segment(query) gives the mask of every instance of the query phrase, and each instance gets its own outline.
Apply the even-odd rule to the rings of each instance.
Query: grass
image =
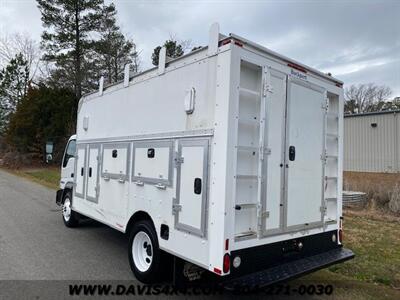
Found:
[[[328,269],[322,270],[302,278],[298,280],[307,283],[313,282],[315,284],[333,284],[335,289],[335,299],[400,299],[400,218],[398,217],[381,215],[376,212],[357,210],[345,210],[344,215],[344,247],[351,249],[355,253],[356,257],[350,261],[332,266]]]
[[[43,185],[50,188],[54,189],[58,189],[60,178],[60,168],[54,167],[50,167],[48,168],[28,169],[16,170],[10,171],[13,173],[22,177],[26,178]]]
[[[338,265],[330,268],[331,271],[363,281],[368,282],[382,284],[394,287],[400,288],[400,218],[393,218],[392,220],[385,218],[380,218],[378,214],[373,217],[360,211],[353,211],[349,210],[345,212],[344,226],[346,247],[348,247],[355,252],[356,258],[345,264]]]
[[[298,284],[333,284],[335,293],[329,298],[336,299],[400,299],[400,217],[390,214],[386,214],[381,210],[365,209],[348,209],[344,211],[344,246],[354,251],[356,256],[354,259],[308,275],[289,283],[293,288]],[[25,177],[48,187],[56,189],[60,178],[60,168],[47,168],[13,171],[18,175]],[[390,175],[383,174],[383,185],[387,188],[393,186],[400,178]],[[370,179],[372,185],[372,178],[364,177],[368,183]],[[352,176],[354,181],[360,178],[354,178],[357,174]]]

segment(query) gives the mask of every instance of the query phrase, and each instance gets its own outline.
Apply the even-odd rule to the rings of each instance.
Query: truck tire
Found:
[[[70,228],[78,226],[79,222],[79,217],[78,213],[74,212],[72,209],[72,195],[71,191],[67,191],[64,195],[63,197],[62,212],[63,219],[65,226],[70,227]]]
[[[134,225],[130,233],[128,250],[130,267],[136,278],[143,283],[157,283],[162,277],[161,267],[164,255],[164,253],[160,250],[156,233],[154,228],[151,222],[147,220],[143,220],[134,224]]]

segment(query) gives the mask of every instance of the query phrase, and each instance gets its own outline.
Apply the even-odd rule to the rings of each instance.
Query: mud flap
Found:
[[[58,190],[57,189],[56,196],[56,204],[59,206],[63,205],[62,204],[64,190],[62,189]]]

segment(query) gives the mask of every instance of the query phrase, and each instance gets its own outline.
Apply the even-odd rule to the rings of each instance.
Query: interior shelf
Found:
[[[338,119],[338,114],[334,113],[330,112],[332,113],[327,113],[327,117],[331,119]]]
[[[239,90],[241,93],[251,95],[257,97],[261,96],[260,95],[260,92],[258,91],[256,91],[249,89],[241,87],[240,86]]]
[[[329,138],[332,138],[337,139],[338,137],[338,135],[333,133],[328,133],[325,135]]]
[[[236,177],[236,179],[249,180],[257,180],[258,178],[258,176],[256,175],[251,175],[237,174]]]
[[[237,145],[236,147],[238,151],[249,151],[251,152],[258,151],[258,147],[252,146],[241,146]]]
[[[257,206],[259,204],[257,203],[246,203],[240,204],[241,203],[235,205],[235,209],[238,210],[253,208]]]
[[[243,232],[235,234],[235,238],[239,239],[242,238],[252,237],[257,235],[258,234],[254,231],[245,231],[247,232]]]
[[[239,118],[238,121],[240,125],[255,126],[259,126],[260,124],[260,122],[256,119],[247,119]]]

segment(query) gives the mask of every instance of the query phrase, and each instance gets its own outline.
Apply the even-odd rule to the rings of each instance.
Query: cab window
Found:
[[[76,140],[70,140],[67,146],[67,148],[64,157],[63,161],[63,165],[64,169],[66,167],[68,162],[70,158],[74,157],[76,148]]]

